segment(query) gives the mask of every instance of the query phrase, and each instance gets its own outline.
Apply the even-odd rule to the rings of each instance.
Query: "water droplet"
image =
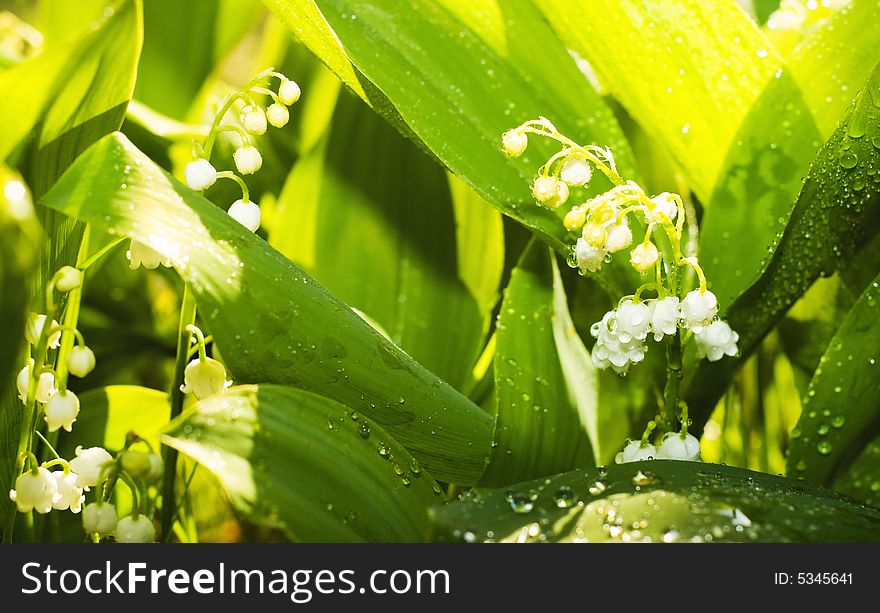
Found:
[[[508,492],[507,496],[507,500],[514,513],[523,514],[531,512],[534,506],[532,501],[528,496],[512,492]]]
[[[817,435],[822,436],[826,436],[830,430],[829,426],[828,425],[824,423],[820,423],[817,427],[816,431]]]
[[[414,474],[413,475],[417,476],[421,474],[421,469],[419,463],[414,457],[409,464],[410,471]]]
[[[632,479],[632,483],[637,486],[645,486],[650,485],[656,483],[660,481],[657,475],[650,471],[645,471],[639,470]]]
[[[844,168],[849,169],[853,168],[857,165],[858,161],[857,157],[854,153],[850,151],[846,151],[841,154],[838,161],[840,165]]]
[[[371,428],[368,422],[363,421],[358,428],[358,432],[361,437],[365,439],[369,437]]]
[[[588,491],[591,495],[596,496],[604,492],[608,485],[602,480],[596,480],[588,489]]]
[[[825,456],[830,455],[833,450],[832,444],[825,440],[818,443],[816,448],[819,454]]]
[[[380,442],[377,447],[378,454],[384,459],[388,459],[390,454],[390,448],[384,443]]]
[[[843,427],[845,423],[845,417],[841,415],[837,415],[832,419],[831,424],[833,427],[838,429]]]
[[[576,503],[576,496],[570,486],[563,485],[558,488],[554,495],[554,500],[558,508],[568,508],[572,506]]]

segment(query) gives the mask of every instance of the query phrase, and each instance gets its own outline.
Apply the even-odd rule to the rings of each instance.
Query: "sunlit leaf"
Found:
[[[319,542],[344,541],[422,541],[428,530],[427,506],[441,502],[439,487],[406,450],[379,426],[333,400],[283,386],[264,385],[239,387],[203,400],[168,425],[162,441],[201,463],[217,477],[236,509],[251,521],[280,528],[293,540]]]

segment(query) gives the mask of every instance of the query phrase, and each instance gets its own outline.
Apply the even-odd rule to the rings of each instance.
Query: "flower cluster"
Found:
[[[624,179],[618,172],[612,151],[596,145],[582,146],[564,135],[546,118],[538,117],[502,134],[502,151],[508,157],[517,158],[528,148],[530,134],[556,140],[562,147],[540,167],[531,188],[532,195],[539,206],[555,210],[575,200],[562,217],[563,226],[574,235],[567,262],[582,274],[596,273],[619,252],[628,251],[628,265],[650,280],[619,300],[617,306],[590,327],[591,334],[596,340],[591,353],[593,364],[600,369],[610,368],[620,374],[626,374],[630,366],[645,360],[649,339],[666,343],[669,365],[663,407],[666,418],[652,424],[663,423],[668,432],[657,449],[651,444],[648,436],[634,445],[630,443],[620,456],[621,461],[654,457],[693,459],[699,456],[699,444],[686,430],[686,419],[681,418],[681,432],[672,432],[678,421],[676,411],[681,407],[684,416],[686,409],[678,396],[678,381],[681,377],[682,343],[694,338],[698,357],[714,361],[737,354],[738,335],[727,322],[718,319],[719,305],[696,258],[685,254],[682,242],[688,215],[681,195],[668,192],[650,195],[636,182]],[[586,190],[598,174],[611,182],[611,187],[596,195]],[[695,274],[699,286],[689,290],[690,274]]]
[[[227,211],[230,216],[252,232],[256,232],[261,225],[261,212],[259,206],[251,200],[247,186],[242,177],[232,171],[218,171],[210,161],[212,150],[219,133],[230,132],[237,134],[240,144],[233,153],[233,161],[237,172],[241,175],[252,175],[261,169],[263,161],[260,151],[254,144],[254,137],[266,134],[269,125],[282,129],[290,120],[289,107],[299,100],[301,93],[299,85],[282,74],[269,69],[259,74],[243,88],[225,97],[220,103],[208,135],[202,143],[193,140],[193,157],[184,170],[184,178],[188,187],[196,191],[203,191],[214,185],[218,179],[228,179],[236,182],[242,190],[242,197],[231,204]],[[148,269],[154,269],[161,265],[168,267],[172,264],[169,259],[143,243],[133,240],[127,254],[132,270],[142,266]],[[265,87],[265,82],[273,78],[278,80],[277,91]],[[265,110],[259,100],[260,96],[270,98],[272,102]],[[225,121],[231,111],[238,111],[237,121]]]
[[[220,361],[207,357],[206,346],[206,340],[199,328],[193,324],[186,327],[196,340],[196,349],[198,356],[189,362],[184,370],[184,382],[179,389],[186,394],[191,394],[198,400],[222,392],[232,385],[232,381],[226,378],[227,374],[224,366]]]
[[[701,453],[699,441],[692,434],[673,432],[669,432],[664,435],[660,445],[655,445],[645,441],[637,440],[628,442],[622,452],[618,453],[615,460],[619,464],[654,459],[660,459],[694,461],[699,461]]]

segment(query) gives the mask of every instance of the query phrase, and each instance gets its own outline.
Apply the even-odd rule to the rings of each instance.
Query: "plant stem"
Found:
[[[170,418],[174,419],[182,412],[184,397],[181,387],[184,381],[184,373],[187,363],[192,334],[188,327],[194,324],[196,315],[196,305],[195,298],[187,285],[185,285],[182,299],[174,376],[170,393],[171,399],[171,407]],[[178,456],[177,450],[166,446],[164,450],[164,474],[162,490],[161,532],[163,536],[169,533],[173,522],[175,507],[175,490],[176,468]]]
[[[678,431],[679,427],[676,417],[680,395],[680,386],[682,379],[682,359],[681,330],[667,339],[666,351],[667,355],[667,376],[664,391],[664,413],[667,429],[671,432]]]

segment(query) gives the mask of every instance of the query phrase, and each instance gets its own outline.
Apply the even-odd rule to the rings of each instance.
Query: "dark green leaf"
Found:
[[[880,507],[880,437],[873,441],[858,455],[850,466],[839,475],[834,484],[834,489],[846,495],[876,507]]]
[[[103,140],[81,157],[44,200],[45,204],[110,233],[123,234],[144,242],[167,257],[196,294],[200,311],[234,376],[240,381],[285,383],[318,392],[347,404],[382,425],[436,476],[451,482],[472,483],[480,476],[490,447],[491,421],[485,413],[370,327],[350,309],[302,271],[207,200],[183,186],[136,149],[123,135],[116,133]]]
[[[792,434],[792,441],[787,462],[788,474],[814,483],[830,485],[838,472],[845,468],[855,455],[880,433],[880,377],[877,372],[880,353],[880,277],[877,277],[846,316],[821,359],[803,399],[803,412]]]
[[[532,241],[514,270],[504,296],[497,325],[497,343],[494,360],[496,399],[494,445],[490,461],[481,483],[488,485],[500,485],[560,472],[579,466],[592,466],[595,462],[589,434],[596,435],[598,392],[596,371],[572,324],[554,255],[541,243]]]
[[[238,387],[203,400],[169,424],[162,441],[199,462],[217,476],[236,509],[252,522],[282,528],[291,539],[302,541],[423,541],[428,529],[427,507],[442,500],[439,486],[394,439],[380,427],[335,401],[310,393],[280,386],[263,385]]]
[[[847,263],[862,241],[876,233],[879,226],[877,203],[880,197],[880,120],[880,64],[877,64],[850,110],[830,139],[822,148],[812,165],[786,227],[762,276],[729,307],[725,317],[740,336],[741,358],[702,363],[692,378],[694,384],[688,388],[688,400],[695,423],[701,427],[723,392],[730,378],[766,334],[820,275],[830,275],[835,269]]]
[[[859,542],[880,540],[880,510],[860,505],[831,492],[801,482],[727,466],[679,461],[649,461],[568,473],[521,484],[508,489],[474,493],[457,502],[432,510],[436,540],[527,542],[697,542],[722,541],[745,542]]]

